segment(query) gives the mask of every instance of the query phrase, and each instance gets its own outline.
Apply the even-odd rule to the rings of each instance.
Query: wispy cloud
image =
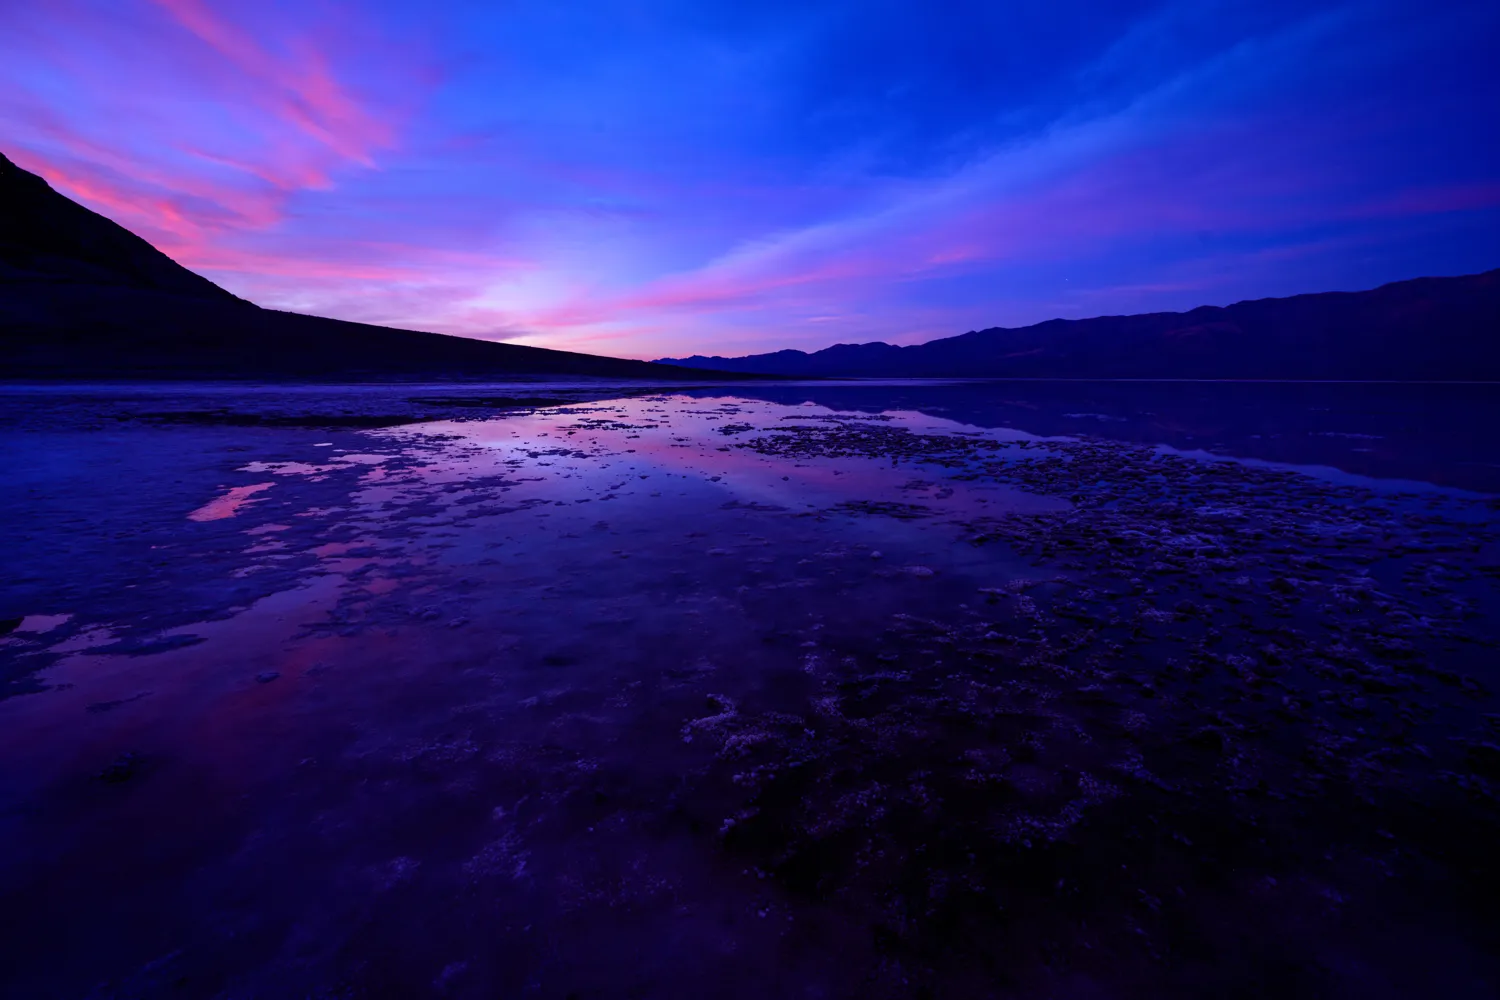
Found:
[[[275,56],[252,35],[210,10],[203,0],[151,0],[190,34],[225,58],[227,67],[247,77],[256,100],[292,127],[346,159],[367,166],[374,166],[374,152],[395,145],[394,124],[361,103],[334,77],[325,57],[308,38],[290,40],[291,56]]]

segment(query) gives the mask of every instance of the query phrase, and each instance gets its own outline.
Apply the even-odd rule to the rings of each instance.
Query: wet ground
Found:
[[[583,383],[494,386],[23,388],[0,392],[5,555],[0,557],[0,909],[0,992],[23,997],[1258,997],[1489,997],[1497,993],[1500,571],[1500,456],[1486,432],[1500,408],[1493,389],[915,384],[652,389]]]

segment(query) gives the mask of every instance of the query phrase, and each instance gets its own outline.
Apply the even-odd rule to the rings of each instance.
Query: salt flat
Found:
[[[1482,390],[1418,406],[1404,390],[887,384],[647,389],[583,382],[493,386],[33,387],[3,393],[5,567],[0,716],[0,894],[22,920],[5,943],[0,983],[22,996],[940,996],[1002,987],[1016,996],[1489,994],[1500,742],[1494,700],[1500,497]]]

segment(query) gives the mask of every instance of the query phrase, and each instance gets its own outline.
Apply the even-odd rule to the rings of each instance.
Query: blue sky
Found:
[[[1179,308],[1500,267],[1500,73],[1500,4],[1471,2],[936,3],[494,2],[483,3],[160,0],[61,0],[0,6],[0,121],[7,155],[226,287],[263,304],[337,317],[625,356],[750,352],[882,339],[900,343],[1044,319]]]

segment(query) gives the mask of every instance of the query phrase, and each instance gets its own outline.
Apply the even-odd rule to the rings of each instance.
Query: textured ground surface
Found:
[[[1462,442],[1377,458],[1437,473],[1405,482],[1347,475],[1392,441],[1352,416],[1328,431],[1319,467],[1218,460],[1151,444],[1166,420],[1136,425],[1096,401],[1052,406],[1074,432],[1036,436],[1024,420],[957,422],[903,405],[801,405],[798,390],[618,396],[600,386],[28,392],[6,394],[0,678],[0,892],[6,912],[28,915],[0,946],[0,985],[19,996],[634,996],[1492,996],[1496,986],[1500,739],[1495,660],[1500,604],[1500,501],[1436,483],[1487,484]]]

